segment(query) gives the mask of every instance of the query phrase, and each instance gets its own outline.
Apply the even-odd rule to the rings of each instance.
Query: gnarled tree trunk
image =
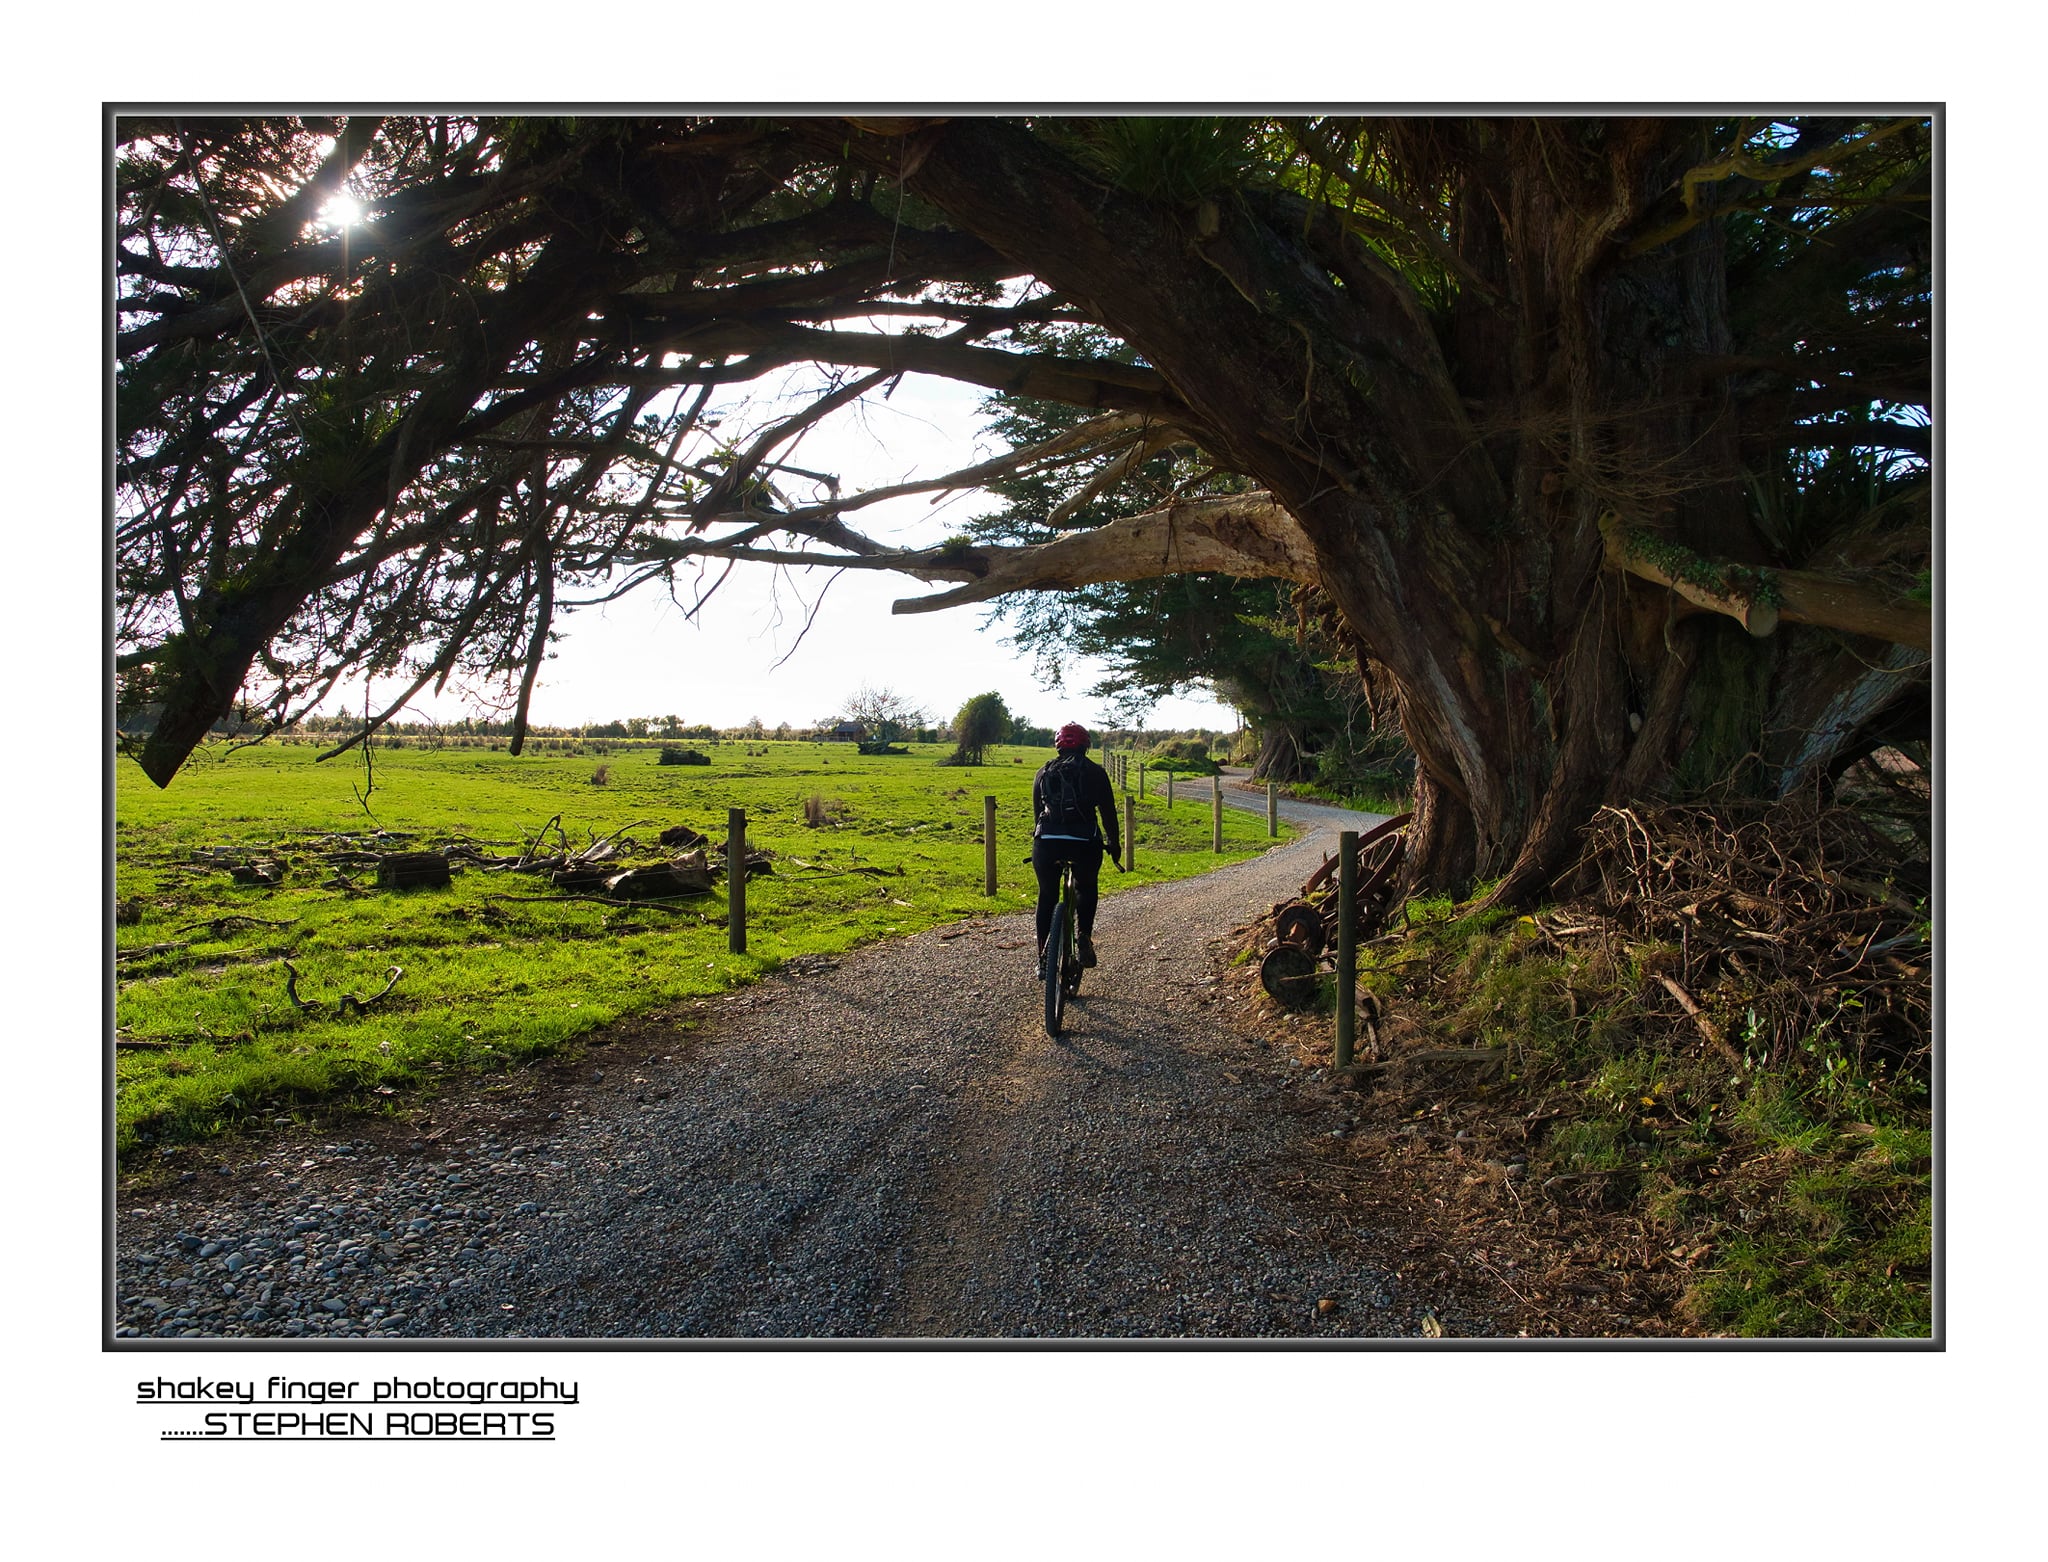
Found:
[[[1262,482],[1309,539],[1317,582],[1400,691],[1404,728],[1419,760],[1411,881],[1455,888],[1495,877],[1508,900],[1536,894],[1563,864],[1599,802],[1665,785],[1681,760],[1699,781],[1762,757],[1768,786],[1790,785],[1908,689],[1907,662],[1880,642],[1845,643],[1840,660],[1806,642],[1841,635],[1789,627],[1758,640],[1729,617],[1680,617],[1674,593],[1609,565],[1603,520],[1687,557],[1740,568],[1768,561],[1749,517],[1730,376],[1702,369],[1734,354],[1723,228],[1704,221],[1635,255],[1626,241],[1699,151],[1669,120],[1475,126],[1455,241],[1468,276],[1445,326],[1426,317],[1407,283],[1305,200],[1258,191],[1175,210],[1082,181],[1031,138],[999,123],[954,123],[929,136],[913,186],[994,247],[1089,305],[1138,348],[1197,419],[1205,445]],[[1797,743],[1767,743],[1775,720],[1817,707]]]

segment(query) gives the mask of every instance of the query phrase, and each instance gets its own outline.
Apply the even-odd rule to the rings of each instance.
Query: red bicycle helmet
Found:
[[[1076,723],[1068,723],[1060,728],[1055,738],[1055,749],[1061,751],[1085,751],[1090,745],[1090,735],[1084,727]]]

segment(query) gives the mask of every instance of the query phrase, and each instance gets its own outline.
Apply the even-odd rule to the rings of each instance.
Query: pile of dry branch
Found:
[[[621,903],[671,900],[709,894],[726,870],[721,846],[687,825],[676,824],[660,831],[657,848],[642,847],[628,832],[649,823],[642,820],[572,850],[558,814],[539,829],[517,855],[489,855],[471,848],[451,848],[451,855],[461,854],[481,872],[544,875],[555,888],[577,898]],[[749,878],[775,872],[772,852],[751,849],[746,855],[745,871]]]
[[[1891,1074],[1924,1072],[1929,1047],[1931,955],[1927,863],[1867,812],[1802,796],[1775,802],[1603,809],[1590,830],[1582,857],[1565,881],[1578,893],[1541,924],[1554,939],[1616,934],[1650,953],[1657,980],[1711,1044],[1732,1062],[1768,1067],[1789,1061],[1792,1051],[1821,1032],[1861,1072],[1881,1062]]]

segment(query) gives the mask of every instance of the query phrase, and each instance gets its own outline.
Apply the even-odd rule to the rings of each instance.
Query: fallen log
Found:
[[[602,882],[607,895],[623,900],[664,899],[707,894],[713,889],[710,873],[700,867],[682,862],[629,869],[614,874]]]

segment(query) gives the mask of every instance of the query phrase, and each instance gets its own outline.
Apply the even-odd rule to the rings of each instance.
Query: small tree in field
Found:
[[[978,765],[982,763],[985,747],[1003,741],[1009,734],[1014,720],[1000,695],[993,691],[971,697],[963,704],[954,720],[956,747],[952,760],[956,764]]]
[[[894,742],[927,719],[925,711],[907,697],[886,686],[879,688],[864,685],[847,700],[845,717],[865,727],[869,738],[886,742]]]

